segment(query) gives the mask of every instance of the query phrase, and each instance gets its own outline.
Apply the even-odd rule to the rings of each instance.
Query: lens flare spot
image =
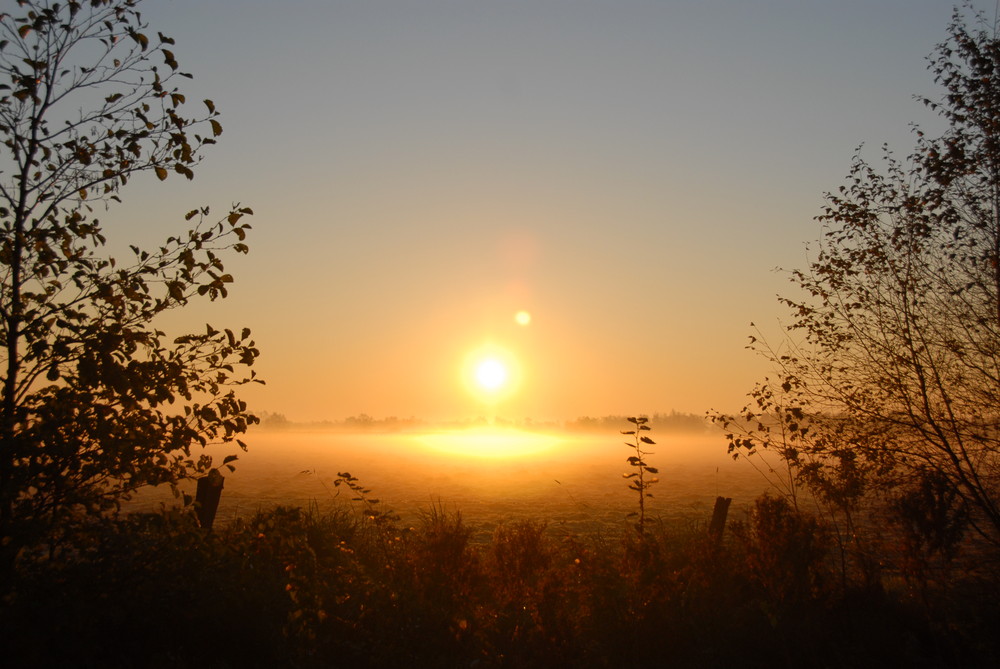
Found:
[[[528,326],[531,322],[532,318],[530,313],[524,310],[517,312],[514,318],[516,323],[522,326]]]

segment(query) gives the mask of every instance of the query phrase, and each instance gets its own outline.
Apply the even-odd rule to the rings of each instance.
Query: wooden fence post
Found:
[[[200,524],[204,529],[211,529],[216,515],[224,483],[224,478],[217,469],[212,469],[207,476],[201,478],[197,481],[196,500],[195,510]]]
[[[717,541],[721,540],[732,498],[717,496],[709,529],[709,534],[713,539]]]

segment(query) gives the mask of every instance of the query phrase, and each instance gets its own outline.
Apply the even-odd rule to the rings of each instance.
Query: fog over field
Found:
[[[333,482],[341,472],[350,472],[372,491],[371,496],[407,519],[437,503],[462,512],[465,518],[487,532],[498,522],[518,518],[533,518],[572,530],[587,530],[623,523],[638,501],[622,475],[630,469],[626,460],[634,452],[615,431],[529,431],[511,428],[473,427],[449,430],[429,428],[395,433],[368,433],[326,429],[260,430],[248,437],[249,452],[242,453],[235,447],[212,450],[218,463],[224,454],[239,453],[235,472],[227,474],[217,521],[224,522],[279,504],[316,505],[321,509],[350,502],[350,490],[336,488]],[[734,512],[768,488],[767,483],[745,460],[732,461],[720,431],[649,433],[657,442],[646,462],[660,470],[648,509],[653,516],[669,520],[688,518],[708,522],[716,495],[734,498]],[[129,508],[146,509],[174,501],[168,490],[144,492]]]

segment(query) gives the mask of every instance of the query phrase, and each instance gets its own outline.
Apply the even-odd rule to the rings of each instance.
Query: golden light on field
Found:
[[[515,321],[518,325],[525,326],[530,325],[532,318],[530,313],[522,310],[516,313],[515,317]]]
[[[467,457],[495,459],[508,458],[521,458],[539,455],[548,452],[560,444],[561,439],[551,434],[534,433],[508,429],[482,428],[421,435],[415,437],[418,443],[431,450],[443,454]]]

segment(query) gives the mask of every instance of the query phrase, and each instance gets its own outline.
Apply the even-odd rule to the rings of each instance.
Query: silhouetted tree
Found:
[[[216,224],[207,221],[207,207],[186,214],[193,228],[148,251],[132,247],[133,256],[123,263],[101,253],[106,238],[93,210],[111,205],[131,177],[147,171],[162,180],[175,173],[190,179],[201,149],[223,132],[210,99],[191,108],[175,83],[189,76],[178,69],[170,37],[149,32],[137,9],[138,0],[18,1],[18,14],[0,13],[0,227],[0,365],[0,544],[9,561],[26,541],[75,514],[107,511],[142,485],[170,483],[211,468],[211,459],[191,449],[235,437],[257,420],[233,393],[233,386],[248,382],[258,352],[247,330],[237,333],[208,326],[198,333],[169,339],[157,326],[157,316],[197,297],[223,298],[231,281],[218,255],[223,250],[246,253],[247,208],[236,206]]]
[[[916,150],[903,162],[886,149],[881,170],[856,157],[846,185],[826,196],[818,254],[808,269],[791,273],[804,297],[781,299],[795,314],[787,340],[778,348],[751,342],[776,364],[779,376],[759,384],[739,417],[715,417],[730,426],[730,452],[749,454],[762,447],[778,451],[795,480],[809,484],[813,491],[847,510],[874,487],[903,491],[944,484],[958,495],[940,495],[926,516],[939,519],[951,540],[957,539],[953,521],[966,518],[984,536],[1000,545],[1000,167],[1000,41],[994,28],[968,7],[955,10],[946,39],[930,58],[930,69],[945,92],[941,100],[919,99],[947,123],[947,131],[933,140],[916,128]]]

